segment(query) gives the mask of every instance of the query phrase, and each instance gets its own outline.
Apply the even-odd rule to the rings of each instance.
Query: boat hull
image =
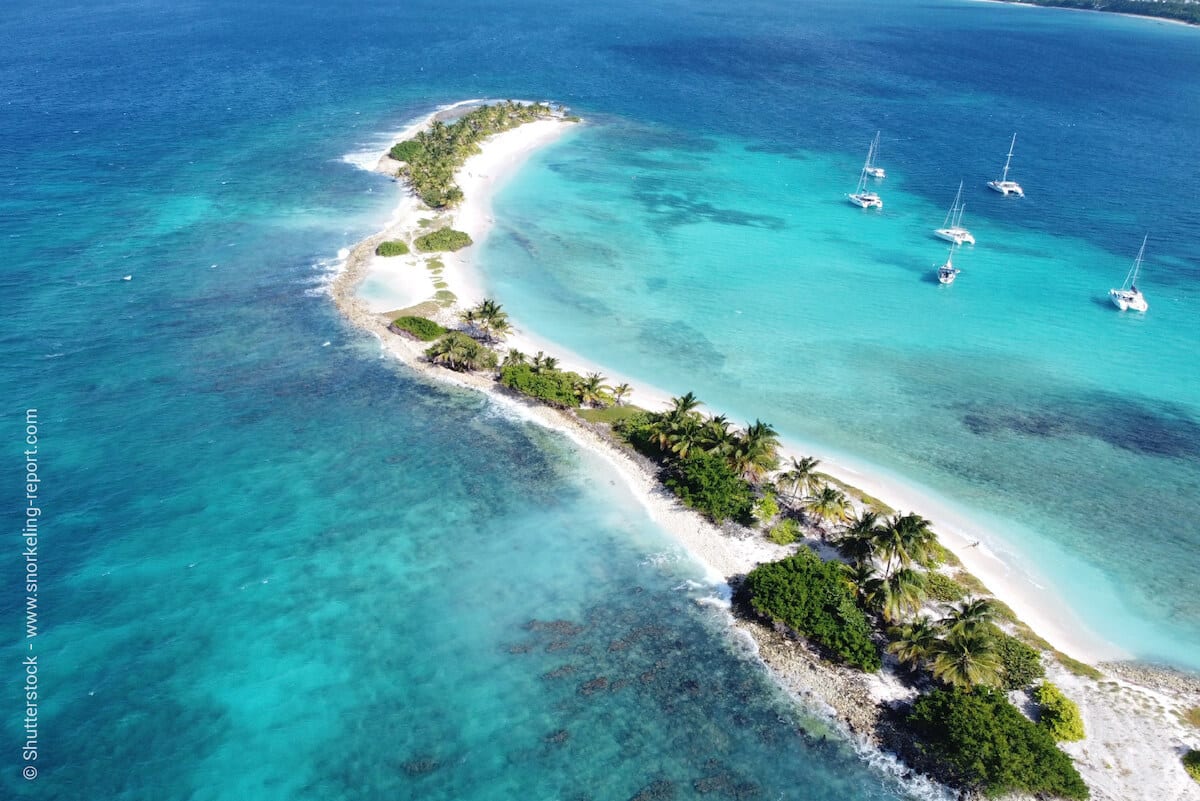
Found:
[[[965,229],[959,228],[936,229],[935,235],[944,240],[960,246],[964,244],[969,244],[974,245],[976,241],[972,234]]]
[[[1024,197],[1023,189],[1016,182],[1008,181],[988,181],[987,186],[997,192],[1005,196],[1014,194],[1020,197]]]
[[[883,209],[883,203],[880,197],[873,193],[856,193],[847,195],[847,200],[852,204],[864,209],[871,208]]]
[[[1143,312],[1148,311],[1148,304],[1140,293],[1135,294],[1127,291],[1119,290],[1110,290],[1110,298],[1115,306],[1122,311],[1131,310]]]

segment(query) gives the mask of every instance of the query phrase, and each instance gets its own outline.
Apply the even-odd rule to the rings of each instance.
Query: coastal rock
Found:
[[[580,695],[589,696],[607,688],[609,684],[608,678],[604,676],[600,676],[589,681],[580,686],[578,690]]]
[[[666,780],[656,780],[640,790],[639,792],[630,798],[630,801],[670,801],[675,798],[676,791],[674,783]]]

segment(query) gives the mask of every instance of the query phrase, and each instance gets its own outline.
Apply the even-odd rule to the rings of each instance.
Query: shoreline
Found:
[[[1016,6],[1057,9],[1065,11],[1094,13],[1140,20],[1152,21],[1182,26],[1194,29],[1200,28],[1200,23],[1194,23],[1169,17],[1150,14],[1140,14],[1124,11],[1120,12],[1097,8],[1077,8],[1039,3],[1034,0],[970,0],[974,2],[985,2]]]
[[[558,140],[571,124],[559,119],[535,121],[491,137],[455,174],[467,200],[450,212],[434,212],[405,188],[385,229],[354,245],[328,288],[335,303],[352,324],[377,336],[384,350],[430,380],[479,391],[530,420],[567,436],[574,444],[607,461],[656,524],[667,531],[719,586],[758,564],[787,556],[791,550],[760,537],[735,538],[682,505],[659,482],[651,466],[609,440],[595,427],[568,411],[562,412],[510,392],[487,376],[449,371],[422,360],[427,344],[389,333],[388,322],[400,313],[421,314],[453,327],[457,309],[483,300],[485,280],[472,257],[476,250],[391,257],[381,265],[373,250],[384,239],[411,238],[422,230],[421,220],[432,218],[471,235],[477,248],[492,228],[491,196],[537,149]],[[1128,716],[1110,722],[1104,715],[1114,706],[1110,687],[1162,710],[1183,703],[1200,704],[1200,681],[1168,693],[1132,682],[1142,667],[1135,664],[1123,677],[1099,682],[1075,677],[1047,660],[1048,676],[1068,689],[1087,721],[1108,721],[1100,733],[1093,722],[1088,740],[1065,749],[1076,758],[1080,770],[1098,798],[1128,798],[1129,789],[1156,786],[1155,772],[1170,773],[1155,761],[1166,744],[1173,748],[1189,738],[1185,729],[1160,725],[1163,717],[1132,727]],[[1006,575],[1019,571],[986,549],[971,547],[968,531],[984,529],[912,488],[816,452],[834,478],[904,508],[936,511],[938,540],[1000,600],[1010,605],[1019,618],[1058,648],[1090,663],[1123,659],[1124,653],[1081,634],[1078,621],[1057,621],[1039,610],[1038,600],[1021,592]],[[759,657],[790,694],[822,700],[856,739],[878,745],[868,730],[881,713],[867,702],[893,701],[900,691],[883,677],[854,674],[802,654],[808,647],[786,637],[770,637],[770,629],[735,619],[731,625],[756,640]],[[670,394],[603,369],[537,335],[517,328],[504,344],[532,353],[542,349],[560,359],[566,369],[603,372],[610,381],[634,383],[636,405],[653,410],[667,406]],[[415,300],[426,278],[431,297],[439,281],[454,300],[449,303],[423,300],[390,310],[359,295],[364,279],[390,269],[409,282],[409,297]],[[398,142],[451,110],[481,102],[465,101],[440,108],[399,134]],[[1130,736],[1147,745],[1131,768],[1122,757]],[[384,154],[375,162],[375,171],[393,176],[399,164]],[[1190,798],[1177,782],[1157,792]],[[785,442],[781,456],[812,453]],[[436,282],[427,267],[431,259],[443,263]],[[1176,760],[1176,772],[1189,782]],[[1041,588],[1042,600],[1053,593]]]

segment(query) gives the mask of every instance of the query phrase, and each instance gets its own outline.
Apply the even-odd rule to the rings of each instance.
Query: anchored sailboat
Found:
[[[876,166],[875,161],[878,157],[878,152],[881,132],[877,131],[875,138],[874,138],[865,169],[866,174],[871,177],[882,180],[886,177],[886,172],[882,167]]]
[[[1146,236],[1134,262],[1127,275],[1121,289],[1111,289],[1109,294],[1114,304],[1122,311],[1129,309],[1141,312],[1147,311],[1148,303],[1136,285],[1142,263],[1146,242],[1149,236]]]
[[[975,245],[975,239],[971,233],[962,226],[962,218],[965,205],[961,201],[963,184],[960,180],[960,185],[952,206],[948,212],[943,222],[943,227],[935,231],[935,236],[960,246],[966,243]]]
[[[961,271],[953,266],[952,259],[955,251],[958,246],[957,244],[952,244],[946,262],[937,269],[937,275],[939,283],[944,284],[948,284],[953,283],[957,276]]]
[[[1015,146],[1015,141],[1016,135],[1014,132],[1004,168],[1000,179],[987,182],[988,187],[1006,196],[1010,194],[1015,194],[1024,198],[1023,190],[1017,182],[1008,180],[1008,175]]]
[[[860,177],[854,193],[847,195],[848,201],[861,208],[883,208],[883,201],[877,193],[865,190],[868,178],[873,174],[871,170],[876,169],[873,164],[879,137],[878,132],[869,149],[867,159],[860,173]]]

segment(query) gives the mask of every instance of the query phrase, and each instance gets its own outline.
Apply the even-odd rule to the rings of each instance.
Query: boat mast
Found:
[[[1006,163],[1002,175],[1000,182],[1002,184],[1007,182],[1007,175],[1009,171],[1011,160],[1015,146],[1016,133],[1014,133],[1010,145],[1010,149],[1007,155]]]
[[[1145,235],[1134,264],[1129,283],[1131,288],[1135,286],[1137,280],[1144,254],[1145,245],[1149,235]]]

